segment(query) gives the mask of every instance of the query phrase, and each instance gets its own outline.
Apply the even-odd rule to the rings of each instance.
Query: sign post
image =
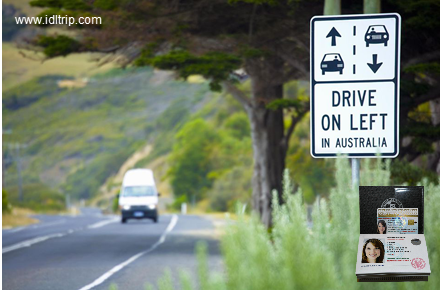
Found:
[[[399,14],[368,14],[313,17],[311,21],[310,93],[311,127],[311,155],[316,158],[333,158],[340,154],[353,158],[374,158],[378,156],[394,158],[399,154],[399,83],[400,61],[400,38],[401,22]],[[353,169],[359,168],[359,160],[353,161]]]

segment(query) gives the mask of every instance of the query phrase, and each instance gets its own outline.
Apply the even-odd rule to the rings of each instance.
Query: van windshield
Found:
[[[126,197],[143,196],[154,196],[156,195],[156,191],[154,186],[134,186],[130,187],[124,187],[122,194],[122,196]]]

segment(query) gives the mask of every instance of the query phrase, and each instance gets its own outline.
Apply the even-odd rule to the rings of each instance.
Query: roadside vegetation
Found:
[[[56,209],[63,206],[67,195],[72,201],[86,200],[96,196],[100,188],[111,175],[115,174],[132,153],[159,138],[152,128],[160,116],[164,122],[170,118],[178,123],[186,116],[177,114],[168,117],[167,107],[175,103],[189,115],[199,108],[206,98],[209,92],[206,84],[190,84],[174,80],[168,75],[156,74],[151,68],[119,70],[118,69],[96,76],[83,88],[59,88],[58,82],[70,78],[62,75],[53,75],[37,78],[6,91],[3,95],[3,127],[7,133],[3,135],[3,155],[5,162],[5,187],[10,194],[10,202],[14,205],[25,206],[37,211]],[[169,131],[164,147],[158,146],[164,153],[172,146],[173,132]],[[18,186],[19,173],[23,181],[23,201],[19,200]]]
[[[371,283],[357,283],[355,269],[359,231],[359,205],[358,190],[351,187],[351,170],[346,159],[338,159],[336,163],[335,187],[327,189],[328,197],[314,201],[311,218],[307,213],[307,206],[301,189],[292,195],[292,183],[286,170],[284,175],[283,194],[286,203],[274,207],[274,224],[269,232],[261,223],[258,217],[246,218],[239,206],[237,212],[238,220],[226,226],[226,232],[222,239],[222,248],[225,264],[225,273],[211,273],[207,266],[207,250],[205,244],[198,244],[197,251],[199,262],[197,288],[188,274],[182,273],[180,278],[174,277],[168,272],[157,281],[147,281],[155,284],[157,288],[150,284],[146,289],[174,290],[176,285],[181,285],[183,289],[214,289],[218,290],[229,289],[247,289],[251,290],[278,289],[371,289]],[[440,221],[436,210],[440,207],[440,186],[425,180],[418,185],[425,185],[425,234],[432,273],[428,282],[412,283],[374,283],[374,289],[438,289],[440,282],[440,239]],[[361,165],[361,184],[386,186],[391,185],[390,176],[389,161],[383,163],[379,158],[378,161],[364,160]],[[279,204],[275,194],[274,204]]]

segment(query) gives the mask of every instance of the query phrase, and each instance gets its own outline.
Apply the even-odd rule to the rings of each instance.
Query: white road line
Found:
[[[115,217],[116,218],[113,218],[109,220],[105,220],[88,226],[87,228],[92,229],[98,228],[106,225],[112,223],[119,221],[119,218]]]
[[[21,231],[25,229],[37,229],[46,227],[59,224],[64,223],[67,221],[65,220],[59,220],[57,221],[44,223],[35,225],[27,226],[20,227],[8,230],[4,233],[10,234],[11,233],[15,233]]]
[[[49,239],[62,237],[66,235],[67,234],[63,234],[57,233],[59,234],[54,234],[41,237],[39,237],[29,240],[24,241],[19,243],[2,249],[2,254],[16,250],[22,248],[26,247],[30,247],[32,245],[37,243],[42,242]]]
[[[64,223],[67,221],[63,219],[64,220],[61,220],[50,222],[34,225],[29,228],[31,228],[35,229],[40,228],[42,228],[55,225],[59,224]]]
[[[61,237],[77,232],[84,230],[84,228],[80,228],[78,229],[71,229],[69,230],[65,233],[58,233],[45,236],[39,237],[21,242],[8,247],[2,248],[2,254],[9,252],[26,247],[29,247],[34,244],[45,241],[49,239]],[[112,218],[114,219],[102,221],[91,225],[86,228],[90,229],[93,229],[98,228],[117,221],[118,219],[116,218]],[[53,225],[53,224],[58,223],[65,222],[65,220],[62,221],[50,223]]]
[[[28,227],[19,227],[17,228],[4,230],[8,232],[4,232],[7,233],[13,233],[18,232],[25,229],[26,228]]]
[[[152,246],[147,250],[139,253],[133,256],[124,262],[116,266],[109,271],[105,273],[93,282],[81,288],[80,290],[88,290],[93,288],[101,284],[113,275],[140,257],[154,250],[161,244],[165,241],[166,236],[174,227],[177,223],[178,219],[177,215],[173,215],[171,220],[165,231],[163,233],[158,241]]]

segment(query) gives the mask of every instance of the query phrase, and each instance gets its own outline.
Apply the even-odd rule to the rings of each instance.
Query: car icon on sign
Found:
[[[327,53],[329,54],[325,54],[321,63],[321,66],[322,74],[325,75],[325,72],[330,72],[339,71],[339,74],[342,74],[344,66],[344,63],[339,53]]]
[[[389,39],[389,34],[385,26],[383,25],[370,25],[365,35],[366,47],[369,47],[369,44],[374,44],[383,43],[386,47]]]

